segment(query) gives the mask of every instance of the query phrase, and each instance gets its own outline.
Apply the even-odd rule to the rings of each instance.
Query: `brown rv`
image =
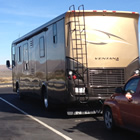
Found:
[[[47,23],[32,31],[17,40],[13,41],[12,46],[12,64],[13,90],[17,92],[20,98],[24,94],[29,93],[27,94],[33,93],[41,96],[43,99],[45,107],[49,108],[52,104],[57,103],[72,104],[76,102],[80,104],[84,104],[97,105],[98,101],[103,101],[113,93],[115,88],[119,86],[123,86],[128,77],[133,74],[134,71],[139,68],[138,38],[138,22],[139,14],[135,12],[108,11],[84,10],[82,5],[79,10],[75,10],[74,7],[70,7],[70,10]]]

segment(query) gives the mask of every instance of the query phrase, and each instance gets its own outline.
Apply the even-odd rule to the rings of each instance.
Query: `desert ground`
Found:
[[[0,84],[5,83],[11,83],[12,81],[12,70],[8,69],[5,65],[0,65]]]

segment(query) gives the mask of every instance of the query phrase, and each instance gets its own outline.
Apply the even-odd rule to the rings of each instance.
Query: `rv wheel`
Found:
[[[48,95],[46,89],[43,89],[43,101],[45,109],[48,110],[50,109],[50,103],[49,105]]]
[[[19,99],[22,100],[23,98],[23,96],[19,89],[19,86],[16,91]]]

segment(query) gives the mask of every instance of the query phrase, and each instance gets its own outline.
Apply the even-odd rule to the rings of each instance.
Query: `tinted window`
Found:
[[[53,24],[53,43],[57,43],[57,24],[55,24],[57,23]]]
[[[21,62],[21,47],[22,46],[18,47],[18,62]]]
[[[28,48],[28,44],[26,44],[28,43],[24,44],[23,48],[24,46],[24,52],[23,56],[24,60],[24,68],[23,66],[24,70],[29,70],[29,55]]]
[[[29,57],[28,50],[28,44],[26,44],[28,43],[24,44],[24,60],[27,64],[28,62]]]
[[[39,47],[40,53],[40,57],[44,57],[45,55],[45,50],[44,37],[41,37],[39,40]]]
[[[132,91],[136,92],[137,86],[140,79],[140,78],[136,78],[131,80],[126,84],[125,88],[125,92],[129,90],[134,90]]]

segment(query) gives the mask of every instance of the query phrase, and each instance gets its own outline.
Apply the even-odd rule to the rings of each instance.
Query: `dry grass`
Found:
[[[12,77],[3,77],[1,78],[0,79],[0,83],[12,83]]]
[[[5,65],[0,65],[0,83],[11,83],[12,81],[12,71],[8,69]]]

